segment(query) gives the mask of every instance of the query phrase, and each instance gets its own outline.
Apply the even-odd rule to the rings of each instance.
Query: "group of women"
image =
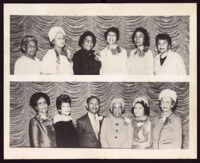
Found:
[[[128,116],[124,115],[125,107],[124,99],[117,97],[112,99],[110,107],[110,114],[104,117],[98,115],[101,106],[99,98],[95,96],[89,97],[86,102],[87,103],[86,108],[89,112],[75,121],[71,116],[71,98],[65,94],[60,95],[56,100],[56,106],[59,113],[54,116],[53,120],[48,117],[48,107],[50,104],[50,100],[47,94],[41,92],[37,92],[32,95],[30,100],[30,104],[37,114],[30,120],[29,131],[31,147],[52,147],[75,148],[110,148],[143,149],[180,149],[182,146],[182,131],[181,118],[173,112],[176,108],[177,99],[177,95],[175,91],[170,89],[163,89],[159,96],[159,103],[161,111],[157,117],[150,118],[150,106],[147,97],[142,96],[135,99],[131,109],[133,116]]]
[[[94,50],[96,43],[96,36],[90,31],[86,31],[80,36],[78,45],[81,47],[75,54],[71,54],[67,47],[65,38],[66,34],[62,27],[55,26],[50,29],[48,34],[51,47],[44,56],[41,62],[36,56],[38,48],[38,41],[32,36],[28,35],[23,38],[21,44],[21,50],[24,55],[17,60],[14,67],[14,74],[60,74],[73,75],[71,74],[80,75],[100,75],[98,74],[107,75],[128,75],[126,74],[135,75],[186,75],[186,71],[183,59],[179,54],[172,51],[171,46],[172,43],[171,38],[168,34],[163,33],[156,36],[156,45],[158,53],[154,59],[153,54],[150,48],[150,38],[147,30],[141,27],[135,29],[132,35],[132,41],[134,45],[134,49],[128,55],[126,50],[119,46],[118,42],[120,38],[120,33],[118,28],[112,27],[107,30],[104,35],[107,45],[103,50],[99,52]]]

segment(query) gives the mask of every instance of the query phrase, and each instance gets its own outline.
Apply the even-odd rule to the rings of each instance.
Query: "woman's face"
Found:
[[[64,47],[65,43],[65,38],[63,33],[62,32],[58,32],[55,37],[54,39],[54,43],[57,48],[61,48]]]
[[[83,49],[84,49],[88,51],[92,49],[94,45],[93,42],[93,40],[91,36],[86,36],[83,42]]]
[[[89,102],[88,104],[88,108],[89,112],[92,112],[90,113],[95,114],[99,111],[100,105],[97,99],[96,98],[92,98]]]
[[[35,57],[36,55],[36,45],[34,41],[29,41],[27,46],[25,50],[26,56]]]
[[[114,103],[112,107],[113,115],[115,117],[120,117],[122,114],[122,107],[123,107],[121,103],[117,102],[118,103]]]
[[[158,51],[162,54],[166,53],[169,49],[170,47],[167,40],[158,40]]]
[[[71,111],[71,107],[69,103],[62,103],[61,106],[61,115],[65,115],[66,116],[70,115]]]
[[[38,114],[46,114],[48,109],[48,105],[45,99],[45,98],[42,97],[38,99],[36,109],[38,110]]]
[[[139,32],[136,32],[134,39],[136,46],[139,47],[144,45],[144,34],[142,32],[138,31]]]
[[[172,110],[173,106],[172,104],[172,100],[171,97],[165,96],[166,97],[162,97],[161,102],[161,109],[163,112],[167,112]]]
[[[143,108],[142,104],[138,103],[136,103],[134,107],[134,114],[136,117],[140,117],[144,115],[144,106]]]
[[[116,33],[115,33],[111,31],[110,31],[107,36],[107,41],[109,45],[112,45],[116,43],[117,42],[117,38]]]

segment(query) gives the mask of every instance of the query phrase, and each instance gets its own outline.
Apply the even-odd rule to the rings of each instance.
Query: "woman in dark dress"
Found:
[[[71,99],[68,95],[62,94],[56,100],[56,106],[59,114],[54,117],[54,126],[56,134],[56,141],[57,147],[63,147],[74,148],[79,147],[78,136],[75,126],[74,122],[71,117],[70,115],[71,113]]]
[[[30,120],[29,129],[30,146],[39,148],[40,147],[56,147],[55,134],[53,126],[53,122],[51,118],[47,116],[48,106],[50,105],[50,101],[49,97],[46,93],[40,92],[35,92],[31,97],[30,102],[30,106],[36,111],[36,115]]]
[[[96,43],[96,39],[95,35],[91,32],[90,31],[86,31],[80,36],[79,41],[79,46],[82,48],[76,52],[73,57],[73,70],[75,75],[99,75],[100,73],[101,63],[97,58],[93,49]]]

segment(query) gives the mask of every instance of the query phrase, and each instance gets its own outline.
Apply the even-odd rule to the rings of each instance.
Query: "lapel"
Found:
[[[171,63],[173,56],[172,58],[171,50],[169,50],[167,56],[167,57],[164,62],[162,66],[161,66],[161,62],[160,61],[160,66],[165,68],[165,67],[169,67],[170,62]]]
[[[86,125],[89,129],[91,132],[92,130],[92,132],[96,139],[97,139],[95,132],[92,126],[91,122],[89,118],[88,114],[87,112],[86,119]]]

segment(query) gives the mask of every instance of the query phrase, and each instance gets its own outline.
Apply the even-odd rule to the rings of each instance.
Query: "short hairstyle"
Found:
[[[167,40],[168,43],[171,48],[172,40],[171,42],[171,38],[168,34],[162,33],[160,35],[159,33],[156,37],[156,46],[158,49],[158,41],[161,40]]]
[[[118,28],[114,27],[112,27],[108,29],[107,30],[104,34],[105,41],[106,39],[107,41],[107,36],[109,32],[112,32],[116,34],[116,40],[117,38],[116,43],[119,39],[120,33]]]
[[[97,100],[100,105],[100,99],[96,96],[92,96],[88,97],[86,101],[88,105],[89,103],[93,98],[97,99]]]
[[[37,108],[36,110],[37,102],[41,97],[45,99],[47,103],[48,107],[50,104],[50,100],[49,96],[45,93],[41,92],[37,92],[33,94],[30,99],[30,103],[29,103],[32,108],[37,112],[38,112]]]
[[[146,29],[141,27],[137,27],[139,28],[136,28],[132,35],[132,40],[133,44],[137,45],[135,43],[134,37],[135,38],[136,33],[139,32],[143,33],[144,37],[144,46],[145,48],[149,48],[150,44],[150,38],[148,33]]]
[[[87,36],[91,36],[92,38],[93,44],[93,48],[96,44],[96,38],[94,34],[90,31],[87,31],[85,32],[81,35],[79,39],[79,43],[78,43],[81,48],[83,48],[83,44],[84,40]]]
[[[61,110],[62,103],[69,103],[70,107],[71,105],[71,100],[70,96],[65,94],[61,94],[61,95],[57,97],[56,102],[56,104],[57,110]]]
[[[20,48],[20,51],[21,49],[22,53],[25,53],[25,49],[27,48],[29,42],[33,41],[34,43],[35,41],[36,51],[38,50],[38,43],[37,39],[33,36],[29,35],[24,35],[26,36],[22,37]]]
[[[113,108],[112,110],[114,103],[121,103],[122,107],[122,115],[125,111],[125,104],[123,98],[113,98],[111,102],[110,108],[110,112],[113,113]]]
[[[138,103],[142,105],[144,109],[144,115],[149,116],[150,114],[150,109],[144,101],[138,101],[134,104],[136,105]],[[132,113],[135,117],[134,111],[135,107],[133,105],[131,112],[132,110]]]
[[[175,102],[170,96],[171,100],[172,108],[171,109],[173,113],[176,109],[177,103],[177,99]],[[159,102],[159,105],[162,112],[161,103],[162,98]]]

